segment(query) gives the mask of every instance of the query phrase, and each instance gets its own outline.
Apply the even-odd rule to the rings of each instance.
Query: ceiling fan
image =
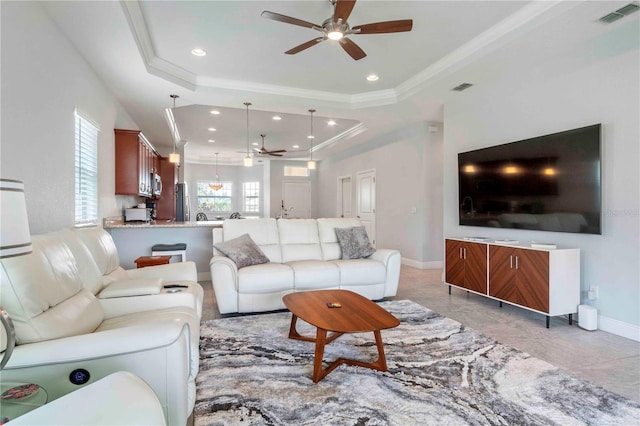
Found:
[[[268,11],[263,11],[261,15],[266,18],[281,22],[313,29],[322,33],[322,36],[303,43],[285,52],[287,54],[296,54],[321,42],[328,39],[337,40],[345,51],[355,60],[359,60],[366,57],[366,53],[354,42],[350,39],[346,37],[353,34],[374,34],[404,32],[411,31],[413,22],[412,19],[379,22],[355,26],[351,28],[347,21],[357,0],[328,0],[334,8],[334,12],[333,16],[325,20],[322,25],[318,25],[292,17]]]
[[[266,136],[266,134],[261,134],[262,142],[262,146],[260,149],[256,148],[253,148],[255,152],[259,155],[268,155],[272,156],[281,157],[284,155],[282,153],[288,152],[287,151],[283,149],[277,150],[267,150],[264,145],[264,140]]]

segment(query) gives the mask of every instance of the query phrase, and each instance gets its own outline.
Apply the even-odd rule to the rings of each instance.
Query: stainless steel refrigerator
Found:
[[[190,222],[190,208],[188,187],[187,183],[177,183],[176,202],[176,221],[181,222]]]

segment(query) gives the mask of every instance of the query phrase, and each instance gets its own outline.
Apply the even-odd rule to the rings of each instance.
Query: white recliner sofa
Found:
[[[389,249],[378,249],[369,258],[342,260],[342,255],[335,228],[348,228],[362,225],[359,219],[345,218],[305,219],[266,219],[226,220],[221,228],[213,228],[213,245],[248,234],[269,259],[269,263],[259,264],[240,268],[230,259],[214,247],[210,267],[213,288],[220,313],[245,313],[285,309],[281,297],[292,292],[325,289],[345,289],[353,291],[373,300],[394,296],[397,292],[401,262],[400,251]]]
[[[101,286],[103,275],[91,263],[91,257],[80,256],[79,245],[72,250],[66,242],[75,231],[62,231],[33,237],[33,252],[25,256],[2,259],[0,263],[0,303],[10,315],[14,323],[17,345],[2,372],[2,381],[36,383],[45,389],[51,401],[117,371],[126,370],[140,377],[152,388],[161,403],[168,424],[183,425],[192,411],[195,400],[195,379],[199,366],[199,330],[201,303],[196,290],[188,297],[169,298],[180,294],[166,293],[163,285],[138,285],[135,280],[143,276],[154,279],[166,273],[178,282],[190,282],[196,286],[194,265],[165,265],[141,269],[130,276],[125,271],[123,277],[133,279],[130,288],[120,282],[108,303],[98,297],[110,286]],[[78,376],[88,378],[86,383],[76,384]]]

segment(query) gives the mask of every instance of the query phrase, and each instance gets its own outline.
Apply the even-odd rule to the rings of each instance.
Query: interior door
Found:
[[[310,181],[284,181],[282,192],[283,196],[282,203],[283,209],[282,216],[285,218],[311,218],[310,208],[311,202],[310,185]]]
[[[376,211],[375,207],[376,203],[376,174],[375,170],[369,170],[356,173],[356,188],[357,210],[357,216],[361,221],[367,232],[373,246],[376,247]]]
[[[338,177],[337,188],[337,217],[347,218],[352,217],[352,181],[351,176],[344,176]]]

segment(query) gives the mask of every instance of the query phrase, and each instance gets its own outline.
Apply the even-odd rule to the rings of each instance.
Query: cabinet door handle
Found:
[[[467,250],[465,247],[463,250],[463,258],[466,259],[467,257]]]
[[[513,267],[513,255],[510,255],[510,269],[514,268]]]
[[[517,255],[516,256],[516,260],[515,265],[517,270],[519,267],[519,259]]]
[[[459,249],[459,259],[463,259],[462,250],[463,250],[461,246]]]

